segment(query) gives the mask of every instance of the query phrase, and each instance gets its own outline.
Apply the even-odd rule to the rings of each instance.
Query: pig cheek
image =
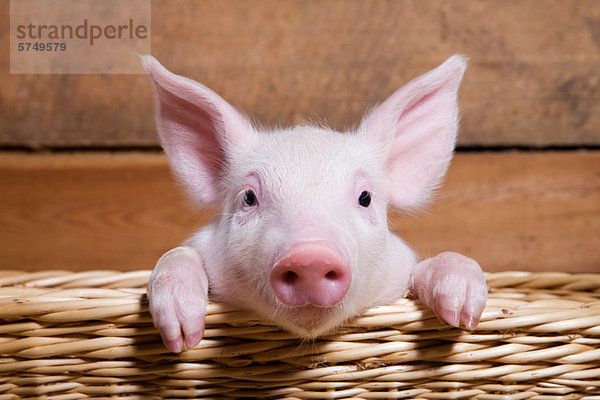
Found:
[[[249,235],[257,230],[256,226],[258,223],[257,212],[253,208],[248,210],[241,211],[234,213],[231,221],[230,236],[233,237],[241,237],[242,240]]]
[[[264,277],[251,259],[254,257],[248,257],[246,251],[239,254],[230,256],[221,272],[219,279],[219,293],[215,293],[218,300],[235,305],[239,306],[246,309],[259,310],[259,306],[261,295],[261,289],[263,286]]]
[[[347,295],[346,303],[344,308],[355,313],[361,311],[372,304],[378,289],[376,283],[381,281],[381,266],[384,261],[383,256],[386,252],[387,240],[389,233],[385,210],[374,202],[371,207],[358,210],[359,217],[356,223],[355,236],[353,240],[355,259],[353,267],[353,280],[351,288]],[[396,279],[391,276],[387,279]]]
[[[234,215],[228,236],[227,272],[225,278],[234,282],[229,289],[229,298],[235,297],[237,301],[244,301],[246,307],[248,298],[263,298],[268,288],[270,270],[269,257],[270,251],[264,246],[272,242],[265,233],[268,223],[256,209],[246,212],[239,212]]]
[[[354,215],[354,228],[353,243],[355,246],[357,256],[363,259],[357,259],[358,266],[370,262],[374,262],[372,254],[380,255],[386,242],[385,239],[389,232],[387,221],[386,209],[374,200],[371,205],[367,208],[359,206]]]
[[[362,225],[366,224],[368,229],[373,230],[381,229],[382,221],[380,208],[377,203],[373,201],[370,206],[366,208],[358,205],[358,212],[360,216],[362,221]]]
[[[230,247],[236,255],[238,261],[242,260],[254,269],[260,266],[266,271],[265,273],[269,272],[275,260],[274,256],[277,245],[285,234],[276,228],[280,223],[270,215],[262,212],[257,209],[246,212],[240,212],[235,214],[229,235],[231,245]]]

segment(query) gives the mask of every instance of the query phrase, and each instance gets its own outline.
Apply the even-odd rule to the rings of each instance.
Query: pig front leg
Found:
[[[487,287],[484,275],[478,263],[470,258],[454,252],[445,252],[434,257],[421,261],[412,270],[412,292],[426,305],[433,311],[441,322],[446,322],[453,326],[458,327],[461,321],[469,330],[476,329],[487,300]]]
[[[170,250],[161,257],[151,275],[148,285],[149,308],[155,325],[158,329],[165,345],[170,351],[179,352],[183,349],[182,332],[185,339],[185,343],[188,348],[196,346],[203,337],[208,297],[208,282],[203,261],[197,252],[190,247],[182,246]]]

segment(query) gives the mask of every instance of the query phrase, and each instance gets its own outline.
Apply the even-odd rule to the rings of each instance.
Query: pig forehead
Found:
[[[373,158],[362,142],[353,133],[340,133],[320,128],[299,126],[289,130],[269,132],[262,134],[257,147],[251,156],[254,169],[266,178],[272,177],[282,181],[281,183],[298,184],[309,184],[313,186],[317,186],[353,176],[358,171],[367,171],[373,169]]]

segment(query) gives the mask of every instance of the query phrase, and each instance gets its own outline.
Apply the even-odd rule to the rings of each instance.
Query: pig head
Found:
[[[165,151],[176,177],[199,205],[219,205],[223,210],[214,221],[197,232],[184,245],[165,254],[155,268],[148,288],[151,312],[167,346],[174,351],[182,350],[182,334],[188,347],[201,340],[208,297],[252,310],[279,325],[304,337],[313,337],[322,334],[371,306],[388,302],[403,295],[410,285],[441,319],[456,325],[462,320],[470,327],[476,326],[486,296],[484,276],[474,261],[451,252],[439,268],[430,259],[420,268],[415,253],[387,228],[387,206],[408,212],[418,211],[428,202],[447,170],[455,145],[458,123],[457,91],[467,62],[462,56],[453,56],[437,68],[407,84],[370,112],[354,131],[339,133],[323,127],[306,125],[274,130],[257,129],[248,119],[210,89],[194,81],[169,72],[152,57],[144,56],[143,62],[155,88],[158,131]]]

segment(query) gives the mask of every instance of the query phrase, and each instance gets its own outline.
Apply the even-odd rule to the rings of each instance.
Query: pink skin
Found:
[[[170,351],[177,352],[182,351],[183,342],[182,333],[185,337],[185,343],[189,349],[198,344],[203,336],[208,294],[208,281],[201,259],[196,251],[188,247],[178,247],[167,252],[158,262],[151,276],[148,287],[148,296],[150,300],[150,310],[155,325],[160,331],[164,344]]]
[[[413,213],[427,205],[442,179],[452,158],[458,127],[457,91],[466,67],[466,59],[455,55],[438,67],[407,84],[370,112],[355,131],[342,134],[323,128],[304,126],[266,132],[259,130],[220,96],[195,81],[170,73],[151,56],[142,59],[155,88],[158,132],[172,168],[193,199],[201,205],[222,205],[223,212],[180,247],[170,250],[158,261],[148,284],[149,310],[167,348],[175,353],[197,345],[203,336],[206,311],[209,298],[247,308],[302,337],[311,338],[324,334],[370,307],[390,302],[403,295],[409,287],[435,314],[440,321],[475,330],[488,297],[485,278],[476,261],[451,251],[419,262],[415,253],[387,227],[387,206]],[[365,204],[363,193],[367,191],[370,201]]]
[[[419,263],[413,268],[412,277],[412,290],[421,301],[431,309],[442,323],[446,322],[453,326],[458,327],[461,321],[470,330],[475,329],[479,323],[480,316],[485,306],[485,299],[487,299],[487,287],[482,284],[485,280],[485,276],[477,262],[463,255],[452,252],[444,252],[432,258],[427,259]],[[464,277],[464,279],[457,279],[457,277]]]
[[[339,303],[348,291],[352,279],[350,270],[339,254],[330,248],[322,244],[309,243],[297,246],[292,249],[277,261],[271,273],[270,282],[277,297],[286,305],[293,307],[312,305],[320,307],[331,307]]]

